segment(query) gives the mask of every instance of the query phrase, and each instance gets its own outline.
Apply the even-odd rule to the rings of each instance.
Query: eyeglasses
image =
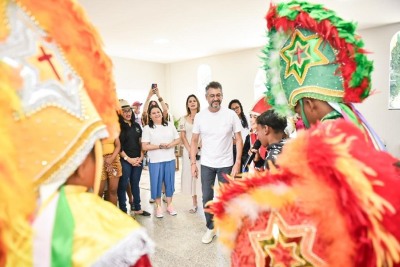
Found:
[[[132,109],[123,109],[122,112],[125,113],[131,113],[132,111]]]
[[[222,96],[222,94],[217,94],[213,95],[215,94],[211,94],[207,96],[210,98],[221,98]]]

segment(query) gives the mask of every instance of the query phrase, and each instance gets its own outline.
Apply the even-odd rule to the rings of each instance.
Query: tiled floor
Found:
[[[222,251],[222,247],[218,243],[216,237],[211,244],[204,244],[200,241],[206,229],[204,214],[200,204],[197,214],[192,214],[188,211],[192,205],[191,196],[182,194],[180,189],[181,177],[180,171],[176,171],[176,189],[173,200],[174,206],[179,214],[175,216],[171,216],[165,212],[164,218],[160,219],[154,216],[154,206],[148,202],[150,196],[148,171],[144,170],[141,179],[141,188],[142,208],[152,213],[152,216],[148,217],[136,216],[137,221],[143,225],[147,230],[149,235],[156,244],[155,254],[150,257],[154,267],[162,267],[177,266],[181,267],[192,266],[200,267],[213,266],[230,266],[229,257]],[[198,202],[201,203],[201,197]]]

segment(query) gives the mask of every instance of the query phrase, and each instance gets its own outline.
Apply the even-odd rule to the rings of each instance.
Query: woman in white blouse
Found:
[[[142,137],[143,149],[147,151],[149,165],[151,192],[152,199],[155,199],[156,205],[156,217],[161,218],[163,217],[163,211],[161,205],[161,197],[162,183],[164,183],[166,188],[167,212],[171,215],[176,215],[177,213],[173,207],[172,202],[172,196],[175,190],[175,146],[180,143],[180,139],[178,133],[173,124],[169,124],[164,118],[160,107],[156,106],[153,106],[148,109],[149,124],[144,127]]]
[[[201,192],[201,181],[197,177],[193,178],[191,174],[191,170],[190,161],[189,157],[193,123],[195,115],[200,111],[200,104],[197,97],[192,94],[187,97],[186,104],[186,109],[187,113],[185,116],[181,117],[179,125],[181,139],[184,147],[182,158],[182,165],[181,184],[182,192],[186,194],[191,194],[193,203],[191,208],[189,210],[190,213],[196,213],[198,208],[197,201],[197,196],[198,192]],[[199,159],[200,155],[198,155],[197,164],[199,164]],[[200,140],[198,146],[200,148]],[[199,171],[201,166],[198,166]]]

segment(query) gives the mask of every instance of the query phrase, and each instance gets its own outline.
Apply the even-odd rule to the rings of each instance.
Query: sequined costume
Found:
[[[154,248],[146,233],[132,218],[88,191],[90,188],[97,193],[103,161],[100,139],[108,137],[117,139],[119,130],[116,113],[117,103],[110,59],[103,52],[100,39],[79,5],[70,0],[41,1],[23,0],[0,0],[0,11],[2,18],[0,25],[0,111],[1,121],[0,180],[2,184],[0,191],[2,209],[0,213],[0,266],[150,266],[148,255]],[[92,153],[95,161],[95,182],[88,187],[64,184]]]
[[[298,137],[288,142],[277,160],[280,169],[272,168],[270,172],[256,173],[249,179],[232,181],[222,187],[217,201],[211,205],[210,210],[214,215],[215,226],[219,231],[219,241],[230,251],[232,266],[338,266],[346,267],[355,266],[371,267],[400,266],[400,231],[399,227],[400,217],[399,169],[394,165],[398,160],[387,153],[377,150],[363,138],[363,133],[352,124],[343,120],[336,120],[313,126],[307,131],[299,132]]]
[[[397,159],[383,151],[379,139],[352,105],[365,99],[370,93],[370,76],[373,66],[365,55],[362,41],[355,33],[355,25],[339,18],[334,12],[319,5],[303,1],[292,1],[270,6],[267,16],[269,44],[264,48],[267,79],[267,98],[274,110],[285,115],[293,114],[293,107],[300,105],[303,120],[307,129],[298,132],[297,137],[287,142],[276,162],[279,168],[272,167],[269,171],[253,173],[248,179],[232,181],[222,187],[218,199],[210,205],[209,211],[214,214],[215,227],[219,230],[219,239],[231,254],[231,266],[294,266],[377,267],[400,266],[400,191],[400,173]],[[301,104],[304,97],[327,102],[334,110],[313,126],[308,123]]]
[[[305,113],[304,106],[304,98],[320,100],[327,103],[332,110],[318,120],[323,121],[342,118],[355,124],[365,133],[365,137],[379,149],[384,150],[384,146],[380,138],[352,103],[360,103],[370,95],[371,87],[371,73],[373,69],[373,62],[367,58],[362,39],[355,33],[356,27],[355,23],[345,21],[336,15],[334,11],[330,10],[319,4],[313,4],[307,1],[292,1],[271,6],[267,14],[268,42],[263,51],[265,55],[264,66],[267,78],[267,98],[272,107],[278,112],[286,116],[293,114],[293,109],[299,104],[299,112],[306,128],[310,127],[310,123]]]

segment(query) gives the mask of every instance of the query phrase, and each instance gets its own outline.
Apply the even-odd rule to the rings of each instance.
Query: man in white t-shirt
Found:
[[[209,107],[199,112],[196,116],[194,120],[190,151],[191,167],[192,177],[198,177],[198,171],[196,161],[196,155],[198,151],[198,142],[200,135],[202,140],[201,167],[201,177],[203,200],[203,207],[205,207],[206,203],[212,200],[214,196],[214,185],[217,174],[219,183],[225,183],[224,173],[233,176],[240,172],[242,150],[243,146],[241,131],[242,127],[239,119],[235,112],[227,108],[221,107],[223,96],[221,83],[215,82],[210,82],[206,88],[206,99],[209,103]],[[215,235],[213,220],[213,215],[207,212],[205,212],[207,230],[201,241],[206,244],[211,243]],[[232,137],[233,133],[237,141],[237,151],[235,165],[233,158]]]

